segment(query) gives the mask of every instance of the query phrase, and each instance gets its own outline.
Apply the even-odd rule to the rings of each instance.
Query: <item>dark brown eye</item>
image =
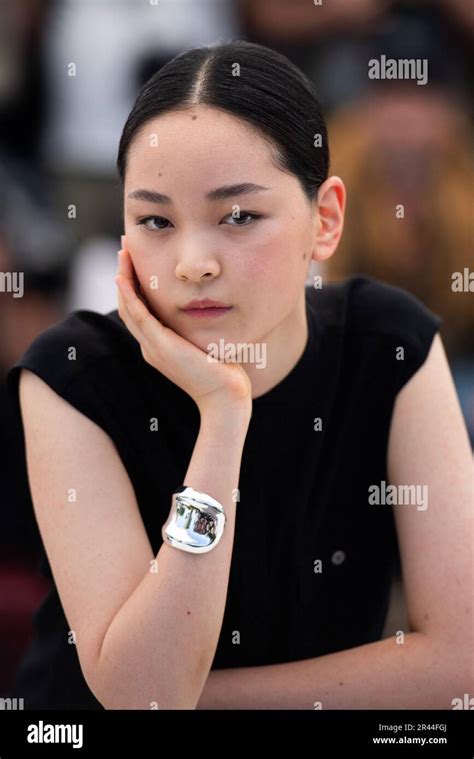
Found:
[[[138,221],[137,224],[143,226],[147,229],[151,231],[155,231],[167,228],[165,227],[160,227],[153,229],[147,226],[146,223],[147,222],[151,220],[157,220],[157,219],[168,224],[168,220],[163,217],[155,216],[150,216],[145,218]]]
[[[259,219],[260,215],[249,212],[242,211],[238,217],[236,217],[231,214],[224,218],[230,218],[237,223],[236,224],[232,224],[229,226],[246,226],[253,221]],[[243,220],[245,220],[245,217],[250,217],[250,222],[240,223]]]

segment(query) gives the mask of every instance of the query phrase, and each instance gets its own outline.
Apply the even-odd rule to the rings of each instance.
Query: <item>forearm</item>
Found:
[[[242,454],[248,422],[243,414],[227,411],[223,415],[204,415],[185,479],[185,484],[210,495],[222,503],[226,513],[226,526],[220,543],[210,552],[198,555],[178,550],[163,543],[156,557],[156,571],[148,570],[139,585],[114,618],[104,638],[97,670],[97,690],[99,699],[107,709],[149,709],[155,701],[160,709],[195,708],[210,669],[221,629],[226,600],[234,535],[236,505],[231,495],[238,485]]]
[[[440,709],[452,709],[452,699],[472,690],[472,666],[469,661],[461,662],[455,644],[438,643],[422,633],[406,633],[404,644],[397,644],[395,637],[315,658],[282,664],[211,671],[196,709]]]

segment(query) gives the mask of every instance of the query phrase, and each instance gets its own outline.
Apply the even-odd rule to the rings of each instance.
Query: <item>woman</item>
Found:
[[[184,52],[160,69],[143,87],[123,129],[117,165],[124,184],[124,230],[117,278],[119,309],[106,315],[79,310],[39,336],[9,374],[10,391],[21,404],[32,499],[45,550],[41,569],[55,584],[35,619],[37,634],[21,665],[15,690],[29,708],[181,709],[250,708],[451,708],[451,700],[470,689],[469,526],[470,448],[438,330],[441,320],[408,292],[367,277],[354,276],[321,288],[305,285],[311,261],[324,262],[335,252],[342,229],[345,198],[342,180],[328,174],[328,144],[324,121],[312,86],[287,59],[264,47],[240,41]],[[175,514],[171,494],[186,485],[223,507],[227,521],[216,545],[201,555],[178,549],[165,536]],[[399,546],[411,628],[381,641],[392,573]],[[185,308],[207,298],[225,307],[214,311]]]

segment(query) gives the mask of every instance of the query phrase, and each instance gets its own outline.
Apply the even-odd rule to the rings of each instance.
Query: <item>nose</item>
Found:
[[[188,281],[199,282],[204,278],[210,279],[216,277],[220,271],[220,266],[215,256],[195,251],[193,252],[188,250],[180,255],[175,271],[177,279]]]

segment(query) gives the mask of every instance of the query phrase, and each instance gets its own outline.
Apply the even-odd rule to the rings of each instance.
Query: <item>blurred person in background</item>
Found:
[[[355,270],[380,278],[412,291],[444,317],[444,335],[451,358],[474,354],[474,313],[472,292],[452,290],[453,273],[472,267],[472,182],[474,166],[472,158],[472,137],[464,106],[439,87],[419,92],[397,83],[393,88],[389,86],[336,113],[331,122],[335,171],[341,168],[350,196],[347,209],[346,224],[349,232],[341,243],[339,254],[326,267],[331,279],[338,279]]]
[[[473,6],[463,0],[334,0],[318,4],[317,0],[239,0],[242,30],[248,40],[270,45],[285,54],[305,72],[318,86],[319,93],[327,112],[364,94],[368,84],[366,64],[373,46],[374,38],[396,34],[408,42],[435,34],[437,38],[434,52],[443,61],[443,65],[453,81],[465,88],[469,88],[470,78],[469,64],[474,26]]]

